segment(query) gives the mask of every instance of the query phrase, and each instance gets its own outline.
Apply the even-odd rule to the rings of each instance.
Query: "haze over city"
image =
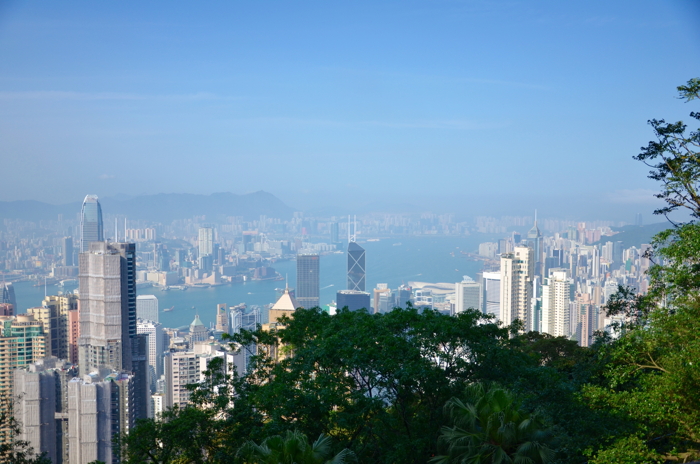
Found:
[[[0,1],[0,464],[506,464],[700,464],[700,75],[700,1],[554,2],[431,0],[335,2],[28,2]]]
[[[199,4],[72,2],[66,5],[8,1],[0,5],[0,154],[7,177],[0,200],[37,200],[56,204],[80,201],[87,192],[104,197],[160,193],[271,192],[296,210],[334,209],[346,211],[374,204],[380,210],[414,209],[475,214],[518,214],[538,208],[544,216],[567,216],[632,220],[634,212],[651,213],[654,187],[643,166],[630,160],[652,135],[645,121],[652,118],[680,119],[688,113],[671,90],[692,75],[700,47],[697,2],[392,2],[211,3]]]

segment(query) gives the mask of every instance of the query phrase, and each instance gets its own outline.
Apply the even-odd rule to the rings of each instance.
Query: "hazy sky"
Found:
[[[611,2],[371,1],[343,2],[156,2],[0,2],[0,165],[3,173],[0,200],[33,199],[55,203],[78,201],[88,192],[102,196],[166,192],[193,193],[270,191],[292,206],[310,208],[335,203],[354,208],[368,202],[407,203],[426,208],[482,212],[485,207],[501,212],[530,214],[535,207],[550,217],[578,208],[647,212],[656,185],[645,178],[646,169],[631,158],[651,137],[649,118],[683,119],[699,105],[677,101],[675,87],[700,74],[700,2],[645,1]]]

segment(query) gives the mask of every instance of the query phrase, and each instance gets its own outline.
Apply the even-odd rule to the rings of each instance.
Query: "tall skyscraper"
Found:
[[[365,249],[352,240],[348,245],[348,284],[347,289],[350,290],[364,292],[366,287],[365,262]]]
[[[388,284],[384,283],[379,283],[373,291],[373,305],[374,313],[385,313],[390,312],[393,308],[394,301],[393,301],[391,289],[388,288]]]
[[[501,295],[500,320],[506,324],[511,324],[516,318],[524,323],[524,330],[529,330],[531,323],[530,317],[532,293],[532,279],[534,267],[533,256],[533,250],[528,247],[515,247],[513,253],[506,253],[501,256]]]
[[[199,257],[209,256],[213,255],[213,244],[214,240],[213,235],[213,229],[210,227],[203,227],[199,229],[199,238],[198,243]]]
[[[73,246],[73,241],[72,237],[64,237],[62,240],[62,245],[61,264],[64,266],[74,266],[73,253],[74,253]]]
[[[298,303],[301,307],[307,308],[311,308],[319,306],[320,296],[320,257],[316,254],[299,254],[297,257],[297,286],[295,295]]]
[[[542,276],[543,272],[543,256],[542,235],[537,225],[537,218],[535,212],[535,218],[533,226],[528,232],[527,237],[527,246],[532,249],[533,271],[533,275],[537,275]]]
[[[500,272],[483,272],[482,277],[482,288],[483,294],[482,301],[483,305],[482,310],[485,314],[489,314],[494,316],[500,318],[501,285],[501,276]]]
[[[163,373],[163,354],[165,350],[164,341],[164,332],[162,326],[157,322],[146,320],[139,320],[137,323],[137,332],[140,334],[144,334],[148,335],[148,364],[153,367],[156,377],[159,378]]]
[[[463,281],[455,284],[456,302],[455,313],[461,313],[468,309],[481,310],[481,284],[475,281],[468,276],[464,276]]]
[[[89,252],[80,253],[79,266],[80,315],[79,359],[80,373],[83,376],[100,368],[108,367],[119,371],[132,369],[131,350],[131,340],[136,334],[135,246],[133,243],[110,243],[97,241],[90,244]]]
[[[87,252],[89,249],[90,242],[104,241],[102,210],[96,195],[87,195],[84,200],[81,212],[80,252]]]
[[[17,306],[14,288],[12,283],[6,282],[2,282],[0,285],[0,304],[8,304],[12,305],[12,309],[14,314],[19,312]]]
[[[140,295],[136,297],[136,304],[137,318],[158,323],[159,311],[159,305],[157,297],[154,295]]]
[[[0,316],[0,374],[0,396],[5,395],[10,398],[13,394],[12,387],[14,369],[34,363],[46,356],[46,341],[42,324],[29,314],[20,314],[16,316]],[[1,427],[0,433],[4,431]]]
[[[544,281],[542,288],[542,331],[551,335],[568,337],[571,333],[571,325],[572,319],[570,306],[573,281],[569,276],[569,270],[559,268],[550,270],[549,275]]]

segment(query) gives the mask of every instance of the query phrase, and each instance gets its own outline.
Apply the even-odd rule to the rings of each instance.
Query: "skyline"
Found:
[[[700,53],[700,35],[694,27],[700,11],[694,2],[593,3],[584,5],[458,2],[362,3],[351,6],[310,3],[299,5],[181,5],[170,10],[161,2],[124,8],[106,4],[37,5],[9,2],[0,9],[0,57],[6,65],[0,72],[0,149],[7,169],[13,172],[0,201],[28,199],[57,203],[76,201],[91,192],[105,198],[121,194],[196,193],[269,191],[299,211],[334,206],[355,210],[377,201],[393,205],[408,203],[422,209],[464,209],[478,206],[506,213],[536,207],[545,215],[558,216],[565,210],[635,211],[649,217],[656,189],[642,165],[631,158],[653,137],[647,119],[687,120],[690,108],[675,98],[675,87],[695,76],[691,57]],[[55,178],[72,179],[56,190]]]

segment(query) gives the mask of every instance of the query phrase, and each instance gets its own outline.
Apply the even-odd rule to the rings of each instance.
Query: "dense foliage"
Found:
[[[624,321],[610,333],[601,333],[592,348],[580,348],[575,341],[537,333],[519,334],[519,325],[504,327],[477,311],[468,311],[452,317],[408,307],[385,314],[342,311],[333,317],[317,309],[300,309],[275,332],[258,331],[236,335],[235,346],[277,346],[284,355],[277,363],[260,350],[247,377],[227,376],[213,362],[206,382],[193,387],[192,406],[166,413],[163,421],[143,421],[123,442],[125,463],[183,463],[314,462],[352,456],[362,463],[494,463],[498,462],[623,463],[684,462],[700,457],[700,224],[694,222],[700,218],[698,131],[686,135],[686,125],[654,120],[650,123],[657,137],[637,158],[652,167],[651,177],[660,181],[666,206],[657,212],[666,215],[678,209],[688,209],[692,219],[656,236],[651,254],[651,291],[645,296],[624,288],[609,301],[608,310]],[[308,461],[283,458],[285,444],[307,457],[313,454],[309,438],[321,436],[323,453]],[[699,97],[700,80],[694,79],[678,89],[687,101]]]

